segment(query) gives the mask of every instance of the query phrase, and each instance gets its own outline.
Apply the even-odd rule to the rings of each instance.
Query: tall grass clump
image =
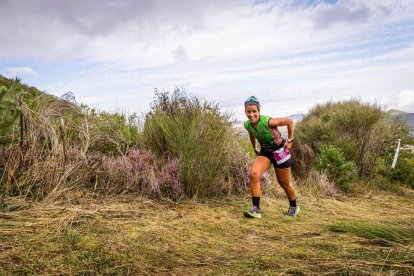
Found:
[[[144,147],[149,149],[161,159],[165,160],[174,159],[179,161],[179,167],[180,181],[182,185],[182,189],[187,196],[212,196],[244,190],[248,184],[248,154],[243,152],[239,142],[239,137],[231,125],[229,115],[220,112],[218,105],[186,94],[185,90],[178,88],[172,94],[156,90],[156,96],[151,110],[146,117],[143,134]]]
[[[358,173],[361,177],[371,179],[375,176],[374,171],[376,161],[379,157],[392,149],[392,142],[402,135],[400,122],[393,121],[379,106],[375,104],[363,103],[356,99],[352,100],[337,102],[330,102],[318,105],[311,110],[297,126],[296,130],[298,139],[302,142],[311,146],[314,152],[318,152],[323,145],[332,145],[337,148],[341,149],[346,160],[356,162]]]
[[[381,241],[386,242],[396,243],[406,245],[414,245],[414,225],[413,221],[407,221],[402,225],[398,227],[389,225],[382,223],[370,224],[366,222],[360,221],[343,221],[330,225],[329,228],[331,231],[338,232],[344,232],[351,233],[364,238],[379,242]]]
[[[12,126],[20,135],[20,140],[18,144],[12,143],[4,146],[5,156],[1,181],[0,192],[7,195],[21,195],[31,197],[35,199],[41,199],[52,193],[57,194],[78,183],[86,181],[88,168],[86,160],[85,134],[73,120],[81,115],[77,110],[74,104],[68,101],[58,99],[45,94],[43,94],[32,99],[30,103],[22,102],[20,123]],[[74,139],[69,139],[72,134]]]
[[[113,172],[112,176],[108,177],[108,164],[113,164],[127,154],[130,148],[137,144],[137,129],[128,124],[120,114],[99,113],[76,104],[73,94],[69,93],[59,98],[34,90],[37,93],[31,93],[29,88],[15,81],[9,82],[5,91],[13,91],[6,96],[10,99],[7,104],[18,104],[18,119],[8,120],[7,113],[0,116],[1,121],[9,120],[7,125],[0,127],[5,135],[0,146],[0,195],[13,196],[19,195],[36,200],[47,200],[52,201],[58,198],[69,194],[69,191],[77,191],[89,188],[98,191],[122,192],[130,190],[130,179],[123,176],[128,174],[128,166],[119,166],[124,172]],[[108,179],[113,180],[109,190]],[[22,95],[28,95],[25,99]]]

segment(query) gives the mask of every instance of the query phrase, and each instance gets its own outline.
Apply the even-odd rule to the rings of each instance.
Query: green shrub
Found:
[[[407,184],[412,188],[414,189],[414,158],[406,157],[400,157],[398,161],[396,166],[392,171],[391,175],[391,179],[398,181],[398,182],[403,184]]]
[[[91,146],[91,151],[98,151],[104,153],[111,154],[109,155],[125,154],[129,149],[138,144],[139,139],[138,130],[134,123],[136,119],[136,115],[134,114],[128,117],[122,114],[114,113],[114,114],[106,112],[98,112],[100,113],[95,113],[91,116],[88,116],[90,123],[90,130],[91,138],[95,141]]]
[[[17,120],[21,112],[21,107],[19,104],[19,99],[21,99],[23,95],[23,91],[19,90],[18,86],[20,82],[16,79],[10,87],[0,86],[0,144],[4,144],[12,142],[18,140],[18,129],[13,130],[13,126],[17,126]]]
[[[189,196],[211,196],[245,189],[248,184],[248,164],[249,156],[243,151],[239,142],[240,137],[236,133],[229,120],[229,115],[223,114],[219,111],[218,105],[207,102],[196,97],[189,96],[181,89],[176,89],[171,95],[167,92],[156,91],[156,98],[151,110],[147,115],[144,126],[143,137],[144,147],[149,149],[161,159],[179,159],[180,180],[183,186],[184,193]]]
[[[354,162],[350,161],[346,161],[342,151],[332,145],[325,145],[321,147],[319,152],[316,158],[316,169],[327,176],[329,180],[333,181],[343,190],[349,190],[349,184],[355,179],[356,175],[356,166]]]
[[[407,150],[402,149],[399,154],[398,160],[394,169],[390,168],[394,157],[394,152],[391,152],[387,155],[378,159],[376,164],[375,173],[377,181],[383,184],[400,184],[407,185],[414,189],[414,153]]]
[[[358,99],[339,102],[330,102],[315,106],[296,127],[296,135],[300,141],[311,146],[316,153],[322,145],[330,144],[342,150],[346,159],[354,161],[357,166],[359,175],[365,177],[370,178],[374,178],[374,169],[376,161],[380,156],[387,153],[390,149],[390,142],[407,134],[407,128],[402,121],[395,117],[391,117],[376,104],[361,103]]]

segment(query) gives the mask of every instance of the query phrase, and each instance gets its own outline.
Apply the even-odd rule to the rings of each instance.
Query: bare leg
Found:
[[[250,172],[250,177],[251,193],[253,197],[259,197],[261,196],[261,192],[260,179],[264,172],[270,167],[271,163],[271,162],[267,157],[261,156],[257,156],[254,161],[253,165]]]
[[[290,168],[286,168],[280,169],[282,168],[275,168],[275,171],[277,179],[280,185],[284,190],[289,200],[291,201],[296,199],[296,193],[291,181],[291,172]]]

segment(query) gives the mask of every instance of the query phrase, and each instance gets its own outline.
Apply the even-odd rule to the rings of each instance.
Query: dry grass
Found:
[[[37,108],[33,108],[24,102],[22,106],[22,135],[20,145],[16,144],[9,145],[5,151],[4,157],[2,161],[4,169],[0,181],[5,185],[0,187],[0,193],[7,195],[19,195],[36,199],[43,199],[48,196],[48,202],[54,197],[64,196],[68,189],[72,189],[75,183],[86,182],[90,170],[87,170],[85,154],[88,147],[83,141],[89,141],[88,137],[79,127],[77,120],[87,123],[88,118],[82,115],[79,109],[72,102],[60,100],[46,95],[40,95],[29,104]],[[74,135],[78,137],[69,144],[67,135]]]
[[[249,198],[232,197],[227,199],[207,200],[202,202],[184,201],[177,205],[167,201],[155,201],[140,197],[118,197],[102,199],[73,194],[72,204],[50,204],[30,203],[18,198],[6,198],[2,200],[0,216],[0,275],[23,274],[58,275],[86,274],[90,275],[113,274],[119,275],[138,274],[206,275],[287,274],[302,275],[306,274],[345,275],[412,275],[414,271],[414,241],[382,243],[373,238],[350,231],[332,231],[332,227],[339,227],[357,222],[361,229],[378,229],[382,224],[390,229],[414,229],[414,195],[409,192],[404,196],[376,193],[367,193],[363,196],[333,198],[302,195],[300,200],[302,211],[296,219],[283,216],[288,205],[278,189],[278,197],[264,197],[262,207],[264,217],[261,221],[242,218],[242,210],[249,205]]]

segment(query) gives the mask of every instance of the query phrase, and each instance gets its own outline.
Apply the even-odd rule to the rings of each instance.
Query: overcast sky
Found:
[[[379,104],[385,108],[414,112],[414,0],[389,0],[305,1],[203,0],[135,0],[127,1],[105,0],[60,0],[0,0],[0,74],[9,77],[19,76],[23,82],[58,96],[70,91],[74,93],[78,101],[105,111],[146,112],[154,96],[154,88],[172,91],[177,86],[184,86],[188,92],[218,103],[225,109],[234,112],[234,119],[243,119],[243,101],[251,95],[257,96],[263,105],[262,113],[273,116],[284,116],[295,113],[305,113],[317,103],[355,98],[367,102]]]

